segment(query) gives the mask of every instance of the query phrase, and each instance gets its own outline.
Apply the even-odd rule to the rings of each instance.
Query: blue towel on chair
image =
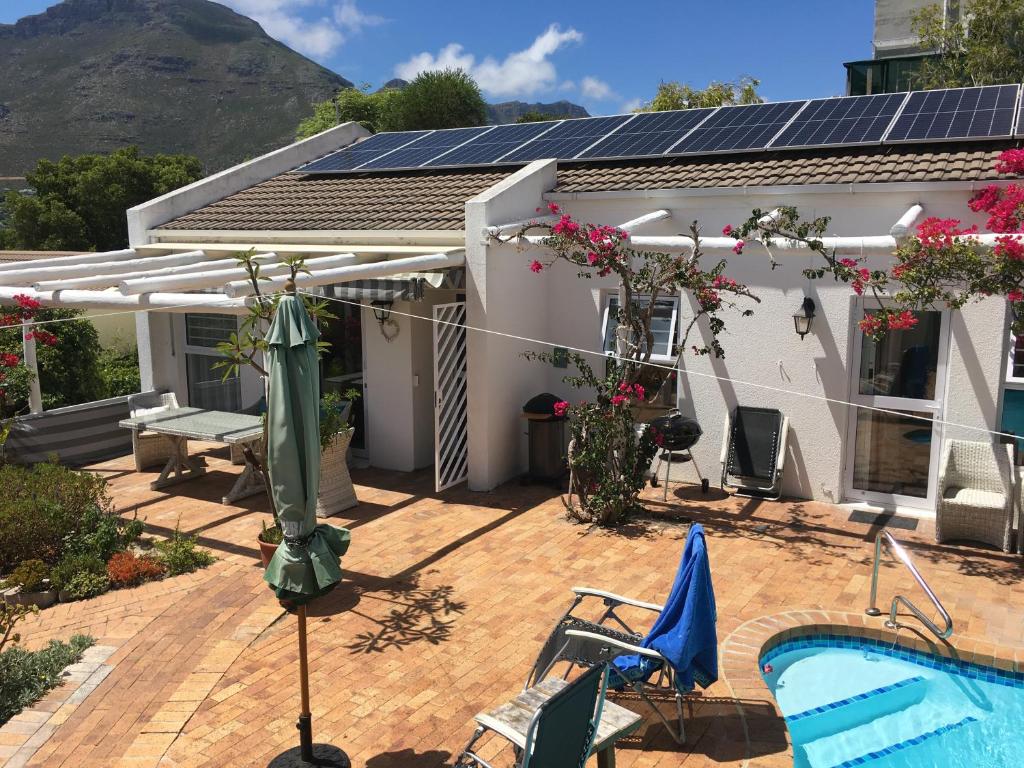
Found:
[[[718,679],[717,655],[716,608],[704,533],[702,525],[694,524],[689,531],[679,569],[672,590],[659,617],[640,645],[658,651],[674,669],[677,689],[684,692],[693,690],[695,683],[706,688]],[[628,681],[645,680],[660,668],[660,662],[637,655],[627,655],[616,658],[613,663],[617,673],[612,676]]]

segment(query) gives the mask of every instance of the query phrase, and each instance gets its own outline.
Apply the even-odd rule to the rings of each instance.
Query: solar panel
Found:
[[[503,162],[526,162],[543,158],[573,158],[603,137],[630,121],[635,115],[620,115],[616,116],[567,120],[540,136],[502,157]]]
[[[637,157],[660,155],[680,140],[689,131],[714,112],[716,108],[702,108],[678,111],[641,113],[614,133],[606,137],[577,157],[577,159],[588,158]]]
[[[907,93],[887,93],[855,97],[831,98],[812,100],[770,144],[770,148],[839,145],[852,145],[881,142],[890,123],[907,97]]]
[[[467,165],[481,165],[494,163],[501,157],[530,139],[552,128],[558,122],[538,122],[533,123],[501,125],[442,156],[436,157],[423,165],[427,167]]]
[[[799,101],[725,107],[717,111],[676,145],[668,150],[667,154],[709,153],[763,149],[785,125],[794,117],[807,102]]]
[[[992,86],[912,92],[884,140],[889,142],[1002,137],[1011,135],[1019,86],[1015,85]]]
[[[325,157],[319,159],[299,168],[299,172],[318,173],[328,173],[349,170],[380,157],[386,153],[429,135],[429,131],[412,131],[408,132],[385,133],[376,134]]]
[[[485,126],[439,130],[425,136],[412,144],[379,157],[363,165],[359,170],[414,168],[432,159],[493,129],[493,127]]]

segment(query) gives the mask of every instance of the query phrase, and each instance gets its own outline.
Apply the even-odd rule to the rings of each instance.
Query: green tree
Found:
[[[971,0],[965,8],[964,21],[947,21],[939,4],[925,8],[914,16],[913,27],[924,48],[938,54],[924,58],[914,86],[925,89],[976,86],[1021,82],[1024,78],[1024,0]]]
[[[355,88],[347,88],[340,91],[331,99],[314,105],[314,114],[301,122],[297,130],[297,139],[303,139],[345,122],[354,121],[373,132],[394,130],[396,125],[396,106],[401,98],[401,90],[388,88],[375,92],[368,92],[368,84],[359,89]]]
[[[195,181],[202,177],[202,168],[198,158],[182,155],[160,155],[144,156],[137,147],[127,147],[106,155],[95,154],[64,157],[57,162],[41,159],[27,179],[35,194],[23,194],[12,190],[6,194],[7,223],[0,233],[0,244],[7,248],[42,250],[113,250],[127,246],[126,209]]]
[[[703,90],[694,89],[689,85],[673,81],[660,83],[655,97],[635,111],[640,112],[652,112],[762,103],[764,99],[758,94],[757,89],[760,85],[760,80],[749,77],[742,77],[738,82],[725,82],[713,81]]]
[[[486,106],[479,87],[469,74],[462,70],[449,68],[444,70],[423,72],[399,92],[400,96],[397,102],[397,130],[442,129],[484,125],[487,119]]]

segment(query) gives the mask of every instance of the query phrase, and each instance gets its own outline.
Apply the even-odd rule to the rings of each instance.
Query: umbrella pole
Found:
[[[308,763],[313,761],[313,747],[310,704],[307,645],[306,606],[302,605],[297,608],[299,655],[300,688],[301,694],[301,710],[297,726],[300,733],[300,744],[301,758]]]

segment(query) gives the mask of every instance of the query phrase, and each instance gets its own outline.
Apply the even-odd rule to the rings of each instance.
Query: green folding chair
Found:
[[[592,668],[549,698],[532,700],[522,697],[491,712],[476,716],[478,726],[473,736],[455,762],[455,768],[493,768],[473,750],[484,733],[493,732],[508,740],[516,752],[515,768],[582,768],[590,755],[601,717],[608,680],[608,666],[604,664]]]

